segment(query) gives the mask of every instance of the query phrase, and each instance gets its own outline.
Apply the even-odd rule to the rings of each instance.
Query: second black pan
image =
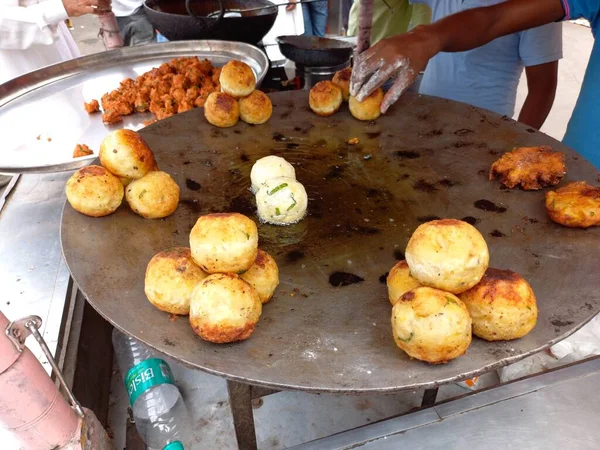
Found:
[[[340,40],[324,38],[313,36],[281,36],[276,39],[281,52],[285,57],[298,64],[310,67],[326,67],[337,66],[345,63],[350,60],[354,48],[352,44]]]

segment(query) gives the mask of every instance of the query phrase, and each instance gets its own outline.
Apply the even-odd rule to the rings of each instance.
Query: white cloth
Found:
[[[143,6],[144,0],[113,0],[111,4],[111,8],[116,17],[127,17],[131,15],[141,7]]]
[[[64,22],[68,16],[61,0],[0,0],[0,84],[25,73],[79,56],[79,50]]]

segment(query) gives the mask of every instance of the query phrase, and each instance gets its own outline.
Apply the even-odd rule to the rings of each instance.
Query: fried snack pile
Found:
[[[221,89],[219,78],[221,69],[213,66],[208,59],[200,60],[196,57],[183,57],[175,59],[139,76],[134,80],[130,78],[124,80],[120,83],[120,87],[102,96],[101,103],[103,111],[102,119],[105,124],[114,124],[122,121],[122,116],[130,115],[136,112],[145,112],[149,111],[155,114],[158,120],[198,107],[202,107],[211,93]],[[93,101],[86,105],[87,112],[93,112]]]
[[[555,191],[547,192],[545,203],[549,216],[552,220],[564,226],[578,228],[586,228],[600,225],[600,187],[594,187],[583,181],[573,182]]]
[[[392,268],[387,277],[388,297],[393,306],[392,313],[392,323],[393,337],[396,345],[411,357],[433,364],[446,363],[464,354],[471,343],[472,334],[489,341],[518,339],[530,332],[536,324],[538,313],[536,298],[530,285],[519,275],[509,270],[500,270],[488,267],[489,253],[486,242],[477,229],[465,222],[453,219],[442,219],[428,222],[419,226],[412,235],[406,249],[406,261],[400,261]]]
[[[528,147],[518,148],[510,152],[503,154],[497,161],[492,164],[489,175],[489,179],[492,180],[497,176],[500,180],[502,184],[510,188],[520,185],[523,190],[538,190],[544,187],[558,184],[566,173],[565,156],[563,153],[553,151],[549,146],[542,146],[538,147]]]

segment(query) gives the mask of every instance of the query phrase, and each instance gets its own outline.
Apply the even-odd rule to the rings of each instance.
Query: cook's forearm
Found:
[[[509,1],[488,7],[471,9],[445,18],[431,25],[422,27],[417,30],[430,36],[431,51],[436,53],[441,51],[448,52],[457,52],[469,50],[482,46],[499,37],[560,20],[564,15],[563,7],[561,0],[509,0]]]

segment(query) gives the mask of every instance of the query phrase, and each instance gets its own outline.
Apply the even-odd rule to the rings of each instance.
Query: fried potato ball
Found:
[[[245,97],[251,94],[256,88],[256,77],[251,67],[247,64],[241,61],[233,60],[223,66],[219,77],[219,81],[221,85],[221,90],[225,93],[235,98]]]
[[[259,124],[263,124],[268,121],[272,114],[272,103],[269,97],[261,91],[255,90],[248,96],[240,99],[239,101],[240,119],[246,123],[258,125]]]
[[[256,194],[256,201],[258,213],[261,220],[268,223],[278,225],[287,225],[296,223],[303,219],[306,214],[308,199],[306,191],[303,185],[292,178],[280,177],[267,180]]]
[[[465,222],[453,219],[441,219],[424,223],[417,228],[410,239],[405,252],[406,260],[410,269],[410,273],[423,285],[433,287],[457,294],[462,292],[474,286],[481,280],[489,264],[489,254],[487,245],[483,237],[476,228]]]
[[[529,283],[516,273],[509,270],[501,270],[489,268],[479,284],[459,295],[460,299],[465,303],[473,322],[473,333],[477,336],[488,341],[507,340],[521,338],[530,332],[536,324],[538,312],[535,295]]]
[[[112,132],[104,138],[101,144],[99,154],[100,161],[103,166],[116,176],[121,177],[135,179],[141,178],[151,171],[158,169],[153,153],[142,138],[137,132],[126,129],[120,129]]]
[[[350,80],[351,80],[352,69],[349,67],[336,72],[332,78],[332,82],[340,88],[342,92],[343,100],[348,101],[350,96],[349,91]]]
[[[337,112],[341,105],[343,100],[342,91],[339,87],[330,81],[321,81],[314,85],[309,93],[309,106],[318,116],[329,116]]]
[[[97,217],[105,216],[112,213],[119,207],[122,202],[124,190],[120,180],[103,167],[94,165],[90,165],[80,169],[73,174],[66,183],[66,193],[67,199],[72,207],[79,212],[88,216]]]
[[[545,205],[550,218],[555,222],[568,227],[585,228],[600,225],[600,186],[594,187],[583,181],[569,183],[569,184],[555,191],[550,191],[546,193]]]
[[[232,127],[238,122],[240,114],[238,101],[232,97],[222,92],[213,92],[208,97],[204,105],[204,113],[207,120],[212,125],[222,128]]]
[[[250,174],[252,186],[251,188],[253,193],[257,193],[261,187],[265,183],[270,179],[281,177],[286,177],[296,179],[295,169],[290,163],[283,158],[275,155],[271,155],[262,158],[256,161],[253,166]]]
[[[251,285],[257,292],[262,303],[267,303],[272,297],[279,283],[279,272],[278,267],[274,259],[265,251],[258,249],[257,257],[253,265],[245,272],[240,277]]]
[[[228,343],[247,339],[253,332],[262,312],[262,304],[258,294],[255,289],[235,274],[214,274],[204,279],[193,291],[190,306],[190,324],[194,332],[204,340],[215,343]]]
[[[470,316],[463,302],[451,293],[428,287],[418,287],[402,295],[392,309],[392,322],[393,336],[397,345],[411,357],[434,364],[446,363],[464,354],[471,343],[472,337],[472,325]]]
[[[548,145],[538,147],[518,148],[502,155],[497,161],[493,163],[490,170],[489,179],[492,180],[497,176],[502,184],[510,188],[520,185],[523,190],[538,190],[544,187],[558,184],[566,173],[565,156],[562,152],[553,151]]]
[[[190,247],[194,261],[207,273],[242,273],[249,269],[256,260],[258,245],[258,230],[255,222],[249,218],[239,213],[216,213],[202,216],[198,219],[190,234]]]
[[[176,247],[158,253],[151,259],[147,267],[145,277],[145,293],[149,301],[159,309],[171,314],[185,315],[189,314],[191,296],[194,289],[200,282],[208,276],[192,261],[190,249],[185,247]]]
[[[391,269],[387,277],[387,283],[389,300],[392,305],[394,305],[404,293],[422,285],[410,274],[409,266],[405,260],[401,260]]]
[[[126,187],[126,199],[132,210],[137,214],[145,218],[150,219],[164,218],[172,214],[178,207],[180,191],[179,187],[169,174],[159,171],[152,171],[142,178],[133,181]]]
[[[383,90],[380,88],[375,91],[360,103],[354,96],[350,96],[349,101],[349,109],[351,113],[356,119],[364,121],[369,121],[377,119],[381,114],[380,109],[384,96]]]

